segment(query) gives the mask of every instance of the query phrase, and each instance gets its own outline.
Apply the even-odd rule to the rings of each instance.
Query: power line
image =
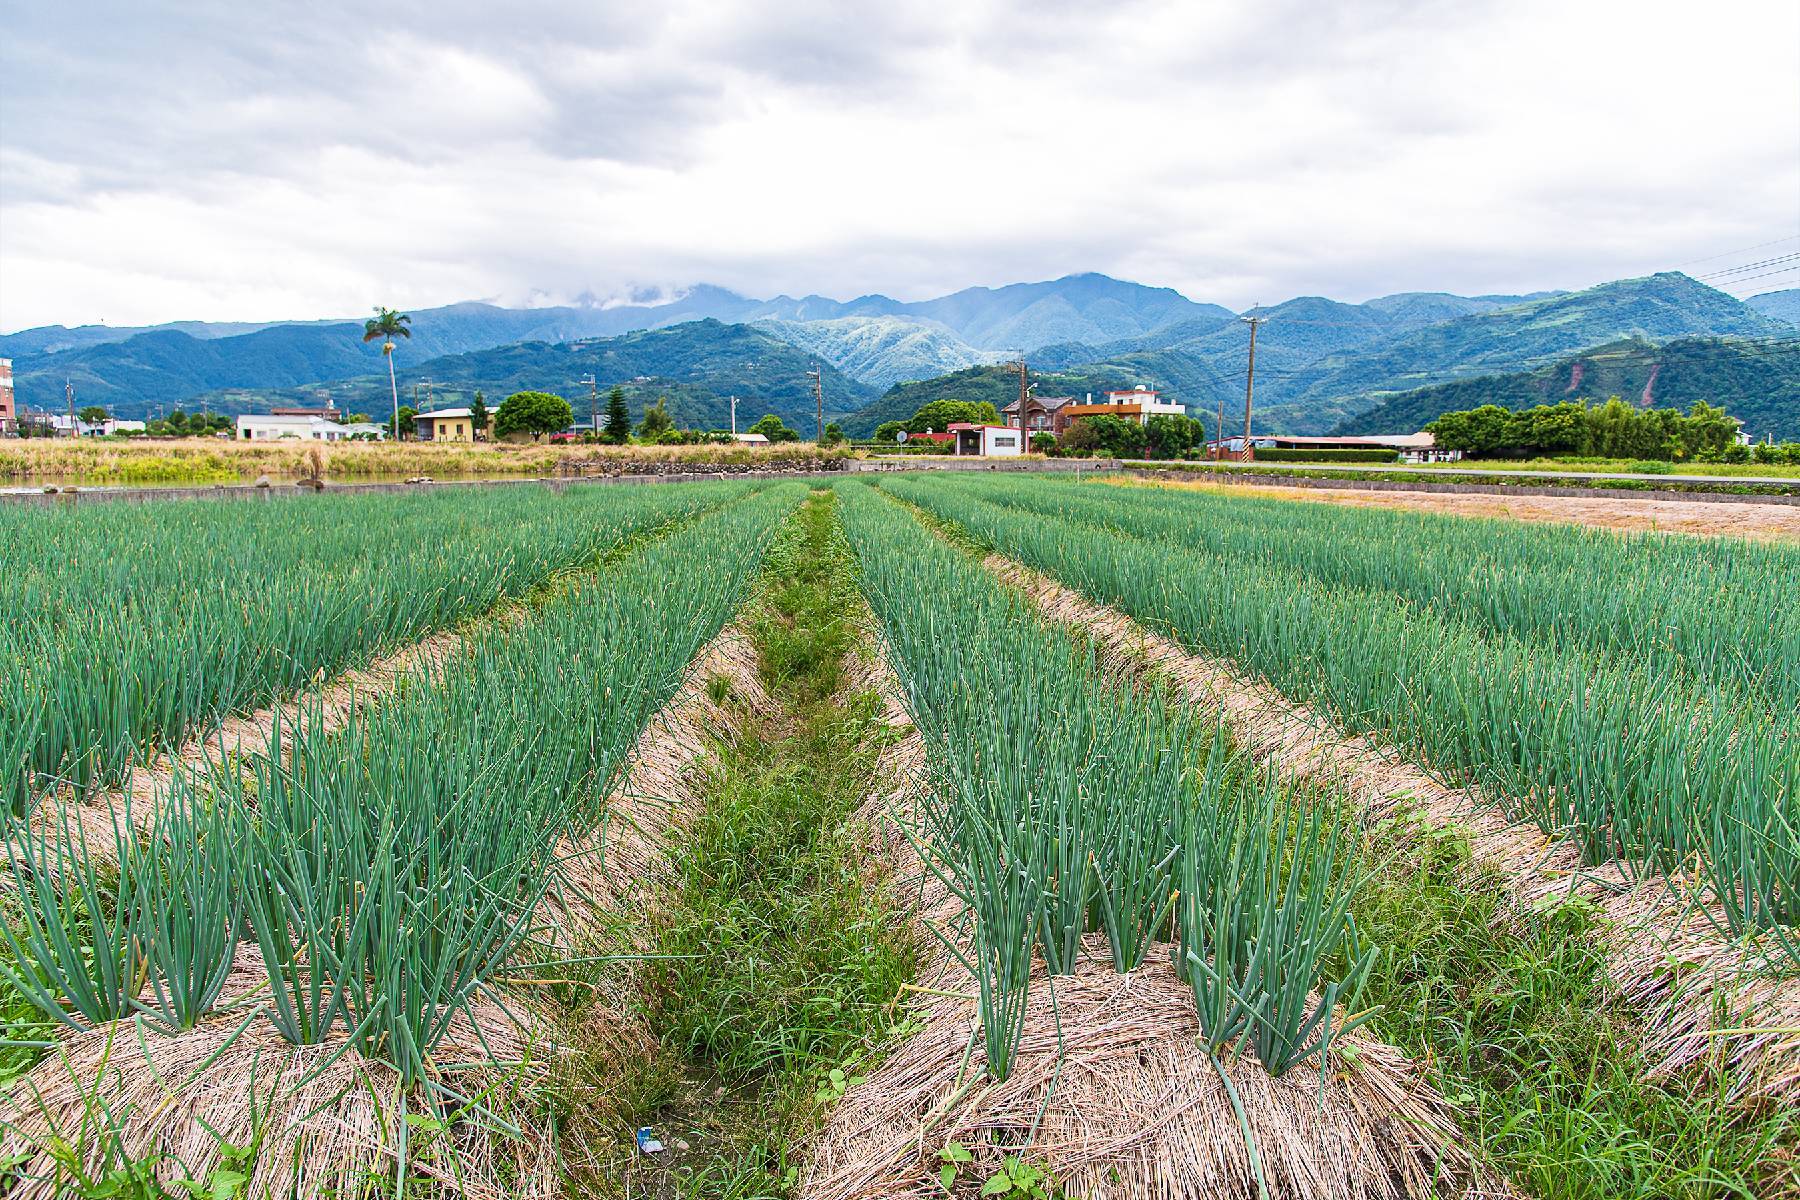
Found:
[[[1683,263],[1675,264],[1675,268],[1731,257],[1749,251],[1800,240],[1800,234],[1798,234],[1748,246],[1739,248],[1710,256],[1688,260]]]
[[[1747,263],[1713,272],[1705,273],[1693,277],[1697,279],[1712,279],[1735,274],[1754,269],[1767,267],[1778,264],[1800,260],[1800,252],[1784,255]]]

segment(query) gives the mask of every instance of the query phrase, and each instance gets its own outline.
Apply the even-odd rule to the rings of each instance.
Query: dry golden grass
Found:
[[[327,446],[305,442],[252,443],[206,438],[147,441],[24,439],[0,443],[0,480],[73,479],[94,484],[171,483],[224,483],[253,480],[260,475],[289,479],[311,474],[310,456],[316,452],[323,458],[325,478],[344,480],[376,478],[552,475],[578,469],[591,473],[637,469],[650,464],[737,465],[786,464],[840,459],[843,451],[822,451],[807,443],[776,446],[623,446],[486,443],[479,445],[408,443],[341,443]]]

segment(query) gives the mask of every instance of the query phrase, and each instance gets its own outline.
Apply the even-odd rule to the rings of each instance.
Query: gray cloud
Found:
[[[750,292],[918,295],[1094,268],[1238,306],[1312,292],[1352,299],[1401,289],[1530,290],[1640,273],[1800,231],[1800,12],[1781,0],[1751,0],[1729,24],[1666,2],[1621,19],[1610,7],[1391,0],[1353,5],[1025,2],[757,5],[685,0],[655,6],[511,4],[453,4],[397,14],[346,5],[83,4],[16,6],[0,51],[0,328],[53,321],[301,317],[356,312],[379,300],[413,307],[477,296],[509,301],[617,296],[708,281]]]

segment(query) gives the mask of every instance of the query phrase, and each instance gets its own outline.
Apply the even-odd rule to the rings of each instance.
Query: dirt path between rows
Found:
[[[1800,543],[1800,507],[1782,504],[1724,503],[1700,501],[1550,496],[1510,496],[1412,491],[1367,491],[1236,483],[1122,480],[1120,486],[1146,486],[1260,496],[1356,507],[1379,507],[1539,522],[1556,522],[1625,531],[1655,531]]]

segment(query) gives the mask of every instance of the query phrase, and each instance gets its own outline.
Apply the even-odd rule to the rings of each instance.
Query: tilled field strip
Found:
[[[1722,914],[1698,902],[1691,891],[1668,879],[1629,880],[1616,864],[1584,867],[1573,844],[1552,839],[1531,823],[1510,821],[1472,789],[1449,787],[1371,738],[1346,734],[1321,713],[1289,701],[1224,660],[1193,654],[1177,642],[1010,559],[992,554],[984,563],[997,577],[1023,590],[1046,616],[1093,636],[1123,670],[1147,665],[1208,711],[1221,711],[1239,745],[1292,779],[1338,789],[1375,819],[1409,814],[1429,826],[1467,835],[1477,864],[1491,869],[1512,897],[1526,907],[1560,896],[1580,896],[1600,906],[1612,930],[1609,964],[1615,983],[1665,1037],[1657,1073],[1676,1071],[1721,1050],[1744,1071],[1744,1087],[1749,1093],[1791,1100],[1800,1091],[1800,979],[1773,979],[1759,969],[1760,957],[1731,939]],[[1719,1012],[1733,1014],[1730,1033],[1721,1032]]]
[[[860,666],[858,682],[882,698],[888,724],[907,731],[884,755],[885,781],[861,812],[928,947],[918,986],[922,1027],[845,1096],[812,1148],[799,1193],[811,1200],[940,1195],[938,1150],[951,1143],[974,1147],[983,1172],[995,1168],[996,1147],[1011,1147],[1049,1168],[1063,1195],[1166,1200],[1197,1195],[1255,1194],[1255,1172],[1234,1102],[1241,1102],[1271,1194],[1298,1197],[1510,1196],[1510,1189],[1476,1169],[1446,1110],[1405,1055],[1382,1043],[1351,1034],[1352,1050],[1324,1084],[1312,1069],[1273,1079],[1249,1054],[1234,1059],[1224,1068],[1237,1095],[1229,1094],[1200,1042],[1193,996],[1160,952],[1132,973],[1116,973],[1100,935],[1094,935],[1076,972],[1052,978],[1036,967],[1023,1040],[1006,1081],[994,1083],[984,1072],[972,982],[949,945],[971,952],[967,907],[920,857],[915,814],[928,786],[928,746],[909,711],[883,642]]]

